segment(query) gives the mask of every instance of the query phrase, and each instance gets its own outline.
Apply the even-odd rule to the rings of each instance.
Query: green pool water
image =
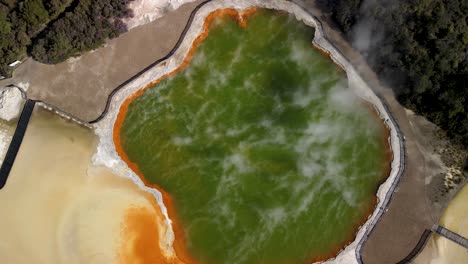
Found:
[[[198,47],[188,67],[173,77],[164,80],[146,91],[131,103],[121,131],[122,145],[130,160],[136,162],[147,180],[160,186],[174,198],[175,208],[186,233],[188,250],[201,263],[269,263],[302,263],[333,254],[352,238],[358,224],[366,218],[373,205],[376,190],[384,175],[385,150],[383,129],[371,112],[347,87],[346,76],[326,57],[311,46],[314,30],[288,15],[264,9],[250,17],[246,28],[241,28],[231,17],[218,18],[211,26],[208,37]]]

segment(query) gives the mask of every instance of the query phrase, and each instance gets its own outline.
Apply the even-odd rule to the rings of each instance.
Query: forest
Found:
[[[468,147],[468,0],[395,0],[391,1],[375,0],[320,0],[324,10],[329,13],[336,24],[343,32],[352,45],[359,50],[366,58],[369,64],[376,72],[381,80],[394,89],[400,102],[406,107],[424,116],[445,130],[452,139],[462,141],[464,145]]]
[[[106,39],[112,38],[127,30],[121,19],[132,16],[132,12],[128,7],[129,0],[0,0],[0,75],[10,77],[13,69],[7,65],[28,55],[43,63],[57,63],[65,60],[82,52],[94,49],[103,44]]]
[[[405,106],[424,116],[445,130],[453,140],[460,140],[468,147],[468,0],[394,0],[390,1],[378,0],[318,0],[325,11],[331,14],[333,20],[353,45],[365,55],[367,61],[385,83],[394,89],[400,102]],[[11,76],[12,68],[7,65],[28,56],[42,63],[54,64],[65,60],[82,52],[97,48],[110,38],[114,38],[127,29],[121,19],[133,16],[128,7],[129,0],[0,0],[0,75]]]

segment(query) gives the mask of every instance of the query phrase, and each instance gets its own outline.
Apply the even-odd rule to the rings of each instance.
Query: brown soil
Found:
[[[15,70],[13,78],[0,81],[0,87],[10,84],[17,84],[21,82],[28,82],[30,86],[27,94],[29,98],[41,100],[61,109],[85,121],[91,121],[97,118],[104,110],[109,94],[119,85],[155,61],[167,55],[177,42],[185,26],[192,11],[203,0],[199,0],[191,3],[185,4],[176,10],[153,22],[133,29],[117,38],[109,41],[105,46],[76,58],[54,65],[47,65],[28,59]]]
[[[372,263],[385,264],[398,262],[408,255],[417,243],[425,229],[430,229],[440,219],[441,211],[431,200],[432,194],[426,190],[426,177],[433,174],[435,169],[442,171],[441,167],[436,168],[433,163],[429,169],[427,160],[421,147],[426,145],[421,139],[421,135],[415,133],[413,124],[409,122],[405,109],[397,102],[391,89],[382,85],[375,74],[360,54],[350,46],[341,33],[336,30],[328,15],[321,12],[316,5],[316,1],[296,1],[302,2],[304,7],[322,22],[325,35],[352,63],[366,82],[387,101],[388,106],[406,139],[405,144],[407,156],[406,163],[406,169],[395,192],[387,210],[373,230],[361,250],[362,259],[365,264]]]

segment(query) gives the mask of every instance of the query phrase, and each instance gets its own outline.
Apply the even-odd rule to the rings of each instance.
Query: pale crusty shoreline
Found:
[[[329,260],[338,263],[359,263],[356,253],[359,249],[359,243],[381,214],[388,202],[387,194],[393,192],[393,188],[401,172],[403,162],[402,141],[397,126],[381,101],[359,75],[356,70],[340,52],[325,38],[320,24],[317,20],[294,3],[287,1],[277,1],[271,2],[239,0],[222,0],[207,3],[198,10],[181,44],[172,56],[150,69],[115,93],[111,100],[108,111],[102,120],[95,124],[96,132],[100,139],[98,150],[93,159],[94,163],[108,166],[118,173],[129,177],[140,187],[153,193],[163,213],[166,217],[166,223],[169,227],[166,236],[166,247],[171,248],[174,238],[170,227],[171,221],[164,206],[161,193],[145,186],[138,176],[128,168],[127,164],[118,156],[112,138],[113,128],[120,106],[126,98],[153,81],[174,70],[182,63],[191,47],[193,42],[202,32],[204,20],[213,11],[224,8],[234,8],[238,10],[243,10],[255,7],[283,10],[295,15],[297,19],[315,28],[315,37],[313,42],[315,46],[330,54],[333,61],[346,71],[350,88],[360,97],[373,105],[390,130],[390,136],[389,140],[393,154],[390,174],[386,181],[381,185],[377,193],[378,201],[376,209],[366,222],[359,230],[354,241],[338,254],[336,258]]]
[[[153,196],[137,187],[131,180],[114,175],[109,168],[92,166],[91,158],[96,148],[97,138],[91,130],[77,125],[41,108],[36,108],[29,123],[21,148],[6,184],[0,191],[0,232],[2,236],[0,243],[0,263],[36,263],[40,264],[79,263],[130,263],[124,260],[146,257],[131,249],[143,246],[134,238],[147,237],[151,242],[155,252],[157,249],[157,243],[160,239],[154,227],[163,222],[162,216]],[[144,220],[149,218],[151,222],[143,221],[142,228],[134,225],[135,220]],[[140,212],[135,216],[130,214],[135,211]],[[148,232],[155,234],[148,236]]]

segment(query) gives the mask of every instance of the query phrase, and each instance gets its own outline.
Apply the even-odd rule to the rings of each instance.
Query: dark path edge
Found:
[[[414,258],[418,255],[425,246],[427,244],[428,240],[432,232],[432,230],[425,229],[418,242],[411,252],[403,259],[396,264],[402,264],[411,263]]]
[[[438,234],[438,235],[442,236],[463,247],[466,249],[468,249],[468,239],[455,232],[452,231],[442,226],[438,225],[438,226],[432,229],[433,232]]]
[[[431,230],[425,229],[418,242],[413,249],[407,256],[396,264],[402,264],[411,263],[414,259],[421,251],[426,245],[431,234],[434,233],[439,235],[465,248],[468,248],[468,240],[464,237],[446,228],[439,225],[435,225]]]
[[[18,152],[22,142],[32,113],[36,102],[28,99],[25,103],[15,131],[12,139],[6,154],[3,162],[0,168],[0,189],[2,189],[5,185],[12,167],[16,158]]]
[[[180,46],[186,35],[189,29],[192,24],[194,18],[199,9],[204,6],[204,5],[214,0],[206,0],[198,5],[193,9],[185,26],[177,42],[168,54],[161,58],[155,61],[140,71],[112,90],[107,99],[105,108],[103,112],[97,118],[87,123],[91,124],[96,123],[103,119],[109,110],[110,104],[114,95],[121,89],[128,84],[138,78],[146,72],[148,71],[158,64],[172,56],[175,52]]]

